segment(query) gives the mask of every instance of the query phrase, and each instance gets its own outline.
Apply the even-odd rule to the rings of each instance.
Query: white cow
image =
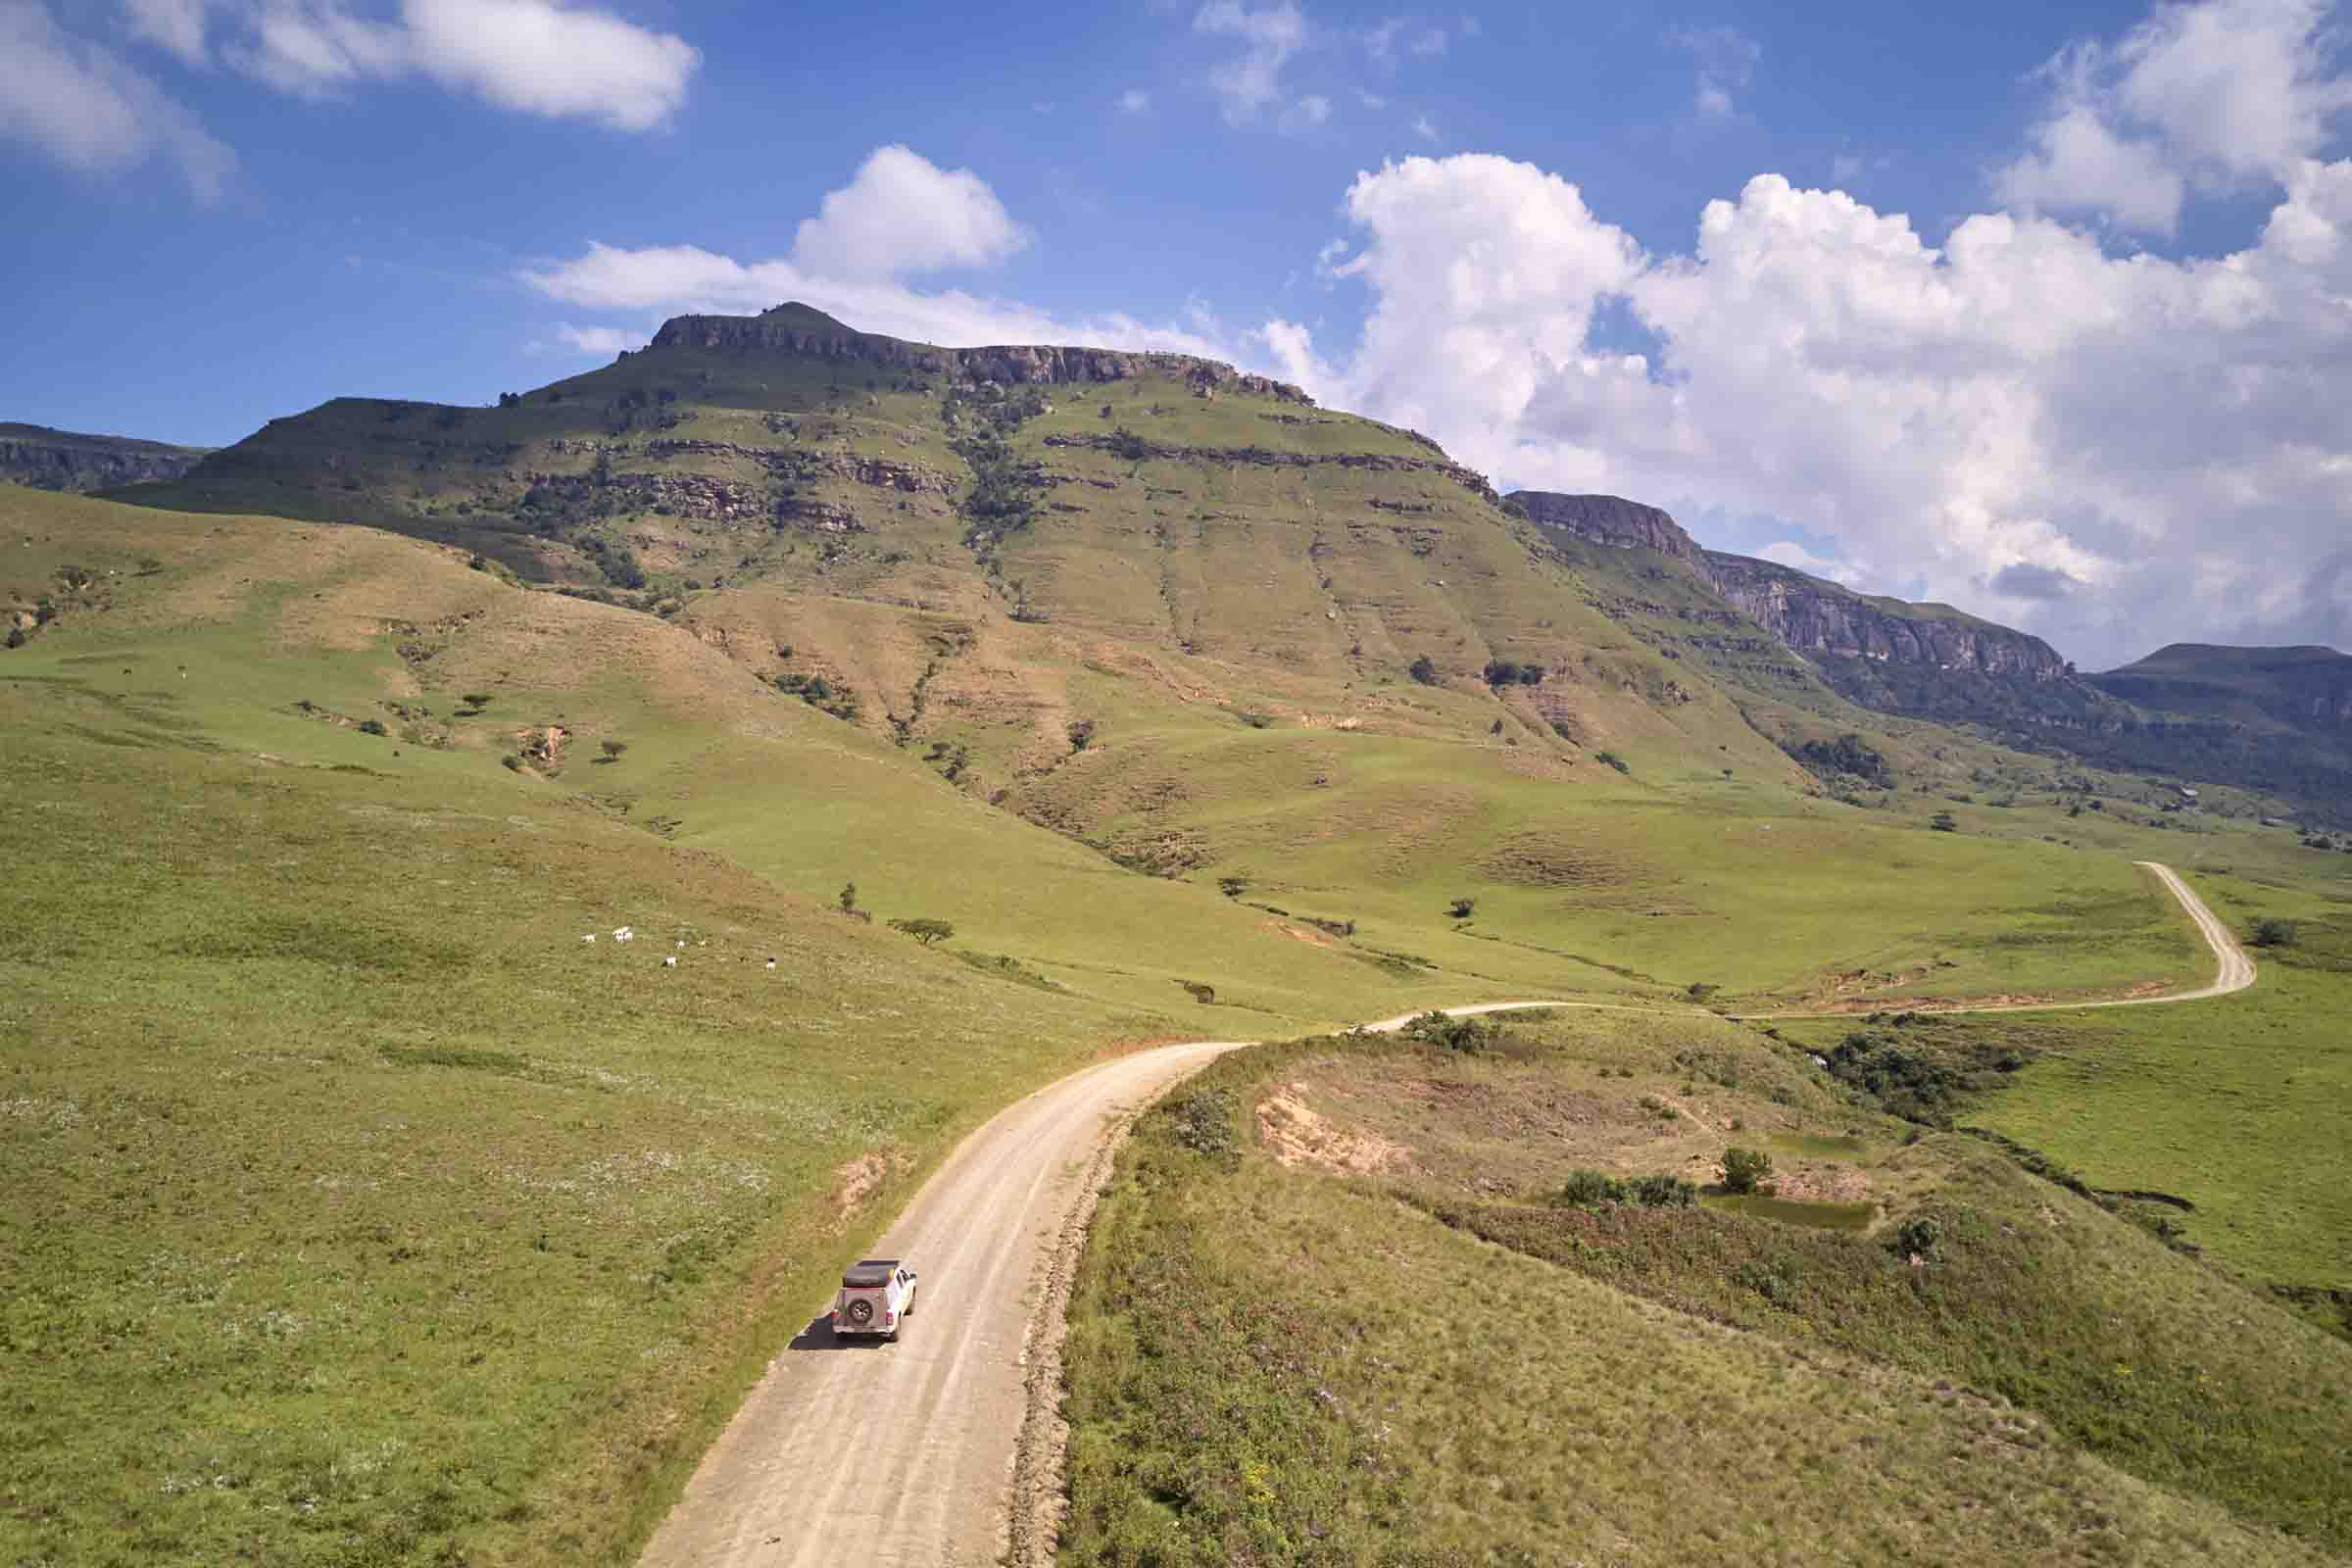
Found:
[[[675,956],[665,956],[662,961],[664,968],[672,968],[676,967],[677,961]]]

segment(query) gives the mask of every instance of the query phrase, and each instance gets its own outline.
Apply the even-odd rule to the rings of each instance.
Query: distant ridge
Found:
[[[77,493],[124,485],[178,479],[213,449],[184,447],[128,437],[67,431],[29,423],[0,422],[0,481],[47,490]]]

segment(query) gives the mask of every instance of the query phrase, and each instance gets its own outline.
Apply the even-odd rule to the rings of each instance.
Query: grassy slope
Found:
[[[1615,1026],[1564,1019],[1535,1026],[1515,1049],[1470,1061],[1403,1044],[1320,1042],[1225,1060],[1196,1083],[1223,1095],[1218,1111],[1147,1117],[1101,1210],[1072,1313],[1073,1508],[1062,1554],[1069,1562],[1840,1561],[2321,1561],[2320,1552],[2270,1533],[2268,1520],[2341,1541],[2347,1499],[2328,1466],[2352,1351],[1972,1145],[1883,1146],[1868,1165],[1891,1210],[1945,1216],[1948,1259],[1921,1281],[1873,1239],[1804,1233],[1707,1209],[1581,1218],[1498,1205],[1494,1192],[1572,1159],[1675,1170],[1682,1137],[1640,1105],[1693,1070],[1705,1083],[1697,1109],[1884,1135],[1884,1123],[1833,1104],[1799,1069],[1720,1024],[1651,1022],[1628,1046]],[[1352,1128],[1414,1139],[1375,1182],[1281,1168],[1241,1125],[1277,1091],[1323,1106],[1326,1133]],[[1761,1260],[1803,1287],[1776,1307],[1735,1283],[1740,1262]],[[1220,1119],[1243,1147],[1229,1167],[1195,1148]],[[1380,1195],[1388,1181],[1455,1217],[1453,1230]],[[2045,1409],[2001,1398],[2003,1362]],[[2122,1473],[2077,1444],[2182,1490],[2170,1493]],[[1481,1244],[1476,1227],[1567,1267]],[[2226,1498],[2253,1523],[2231,1524],[2212,1499]]]

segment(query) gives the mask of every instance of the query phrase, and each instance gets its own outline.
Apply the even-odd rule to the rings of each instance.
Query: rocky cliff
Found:
[[[1517,491],[1506,499],[1541,528],[1610,547],[1646,549],[1682,562],[1704,574],[1698,547],[1664,510],[1608,495]]]
[[[1966,615],[1942,606],[1913,606],[1863,595],[1774,563],[1717,552],[1701,552],[1700,569],[1721,596],[1797,651],[1819,659],[1856,659],[2039,682],[2064,680],[2072,674],[2066,661],[2042,639]]]
[[[76,433],[28,424],[0,423],[0,481],[41,489],[78,493],[180,477],[206,456],[208,449],[187,448],[129,438]]]
[[[649,345],[656,349],[687,347],[720,351],[779,353],[872,366],[911,374],[936,374],[957,384],[1073,384],[1116,382],[1150,374],[1182,378],[1198,392],[1237,391],[1311,406],[1313,400],[1299,387],[1238,370],[1227,364],[1177,354],[1050,346],[1009,345],[949,350],[857,331],[808,307],[788,303],[756,317],[685,316],[667,320]]]

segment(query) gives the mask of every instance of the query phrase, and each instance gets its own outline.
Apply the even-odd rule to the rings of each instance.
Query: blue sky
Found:
[[[2352,170],[2340,164],[2340,17],[2315,0],[1955,8],[1480,6],[1443,11],[1245,0],[1016,8],[827,8],[630,0],[0,0],[0,297],[12,305],[0,417],[210,444],[347,392],[477,403],[597,364],[678,309],[751,310],[797,293],[858,324],[957,342],[1051,336],[1187,346],[1293,374],[1330,401],[1420,426],[1503,482],[1620,489],[1674,507],[1702,538],[2034,626],[2095,663],[2135,656],[2153,615],[2184,636],[2352,641],[2343,430],[2310,429],[2312,400],[2349,392],[2338,223],[2352,236]]]

